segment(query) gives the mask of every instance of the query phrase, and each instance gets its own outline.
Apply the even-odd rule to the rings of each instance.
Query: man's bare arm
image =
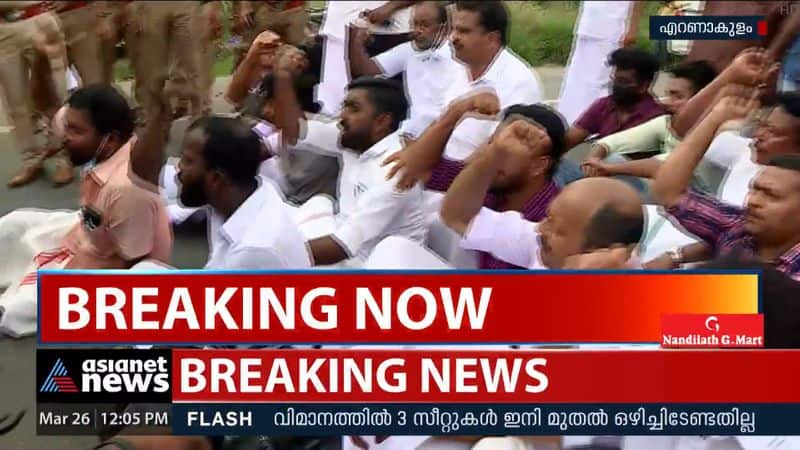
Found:
[[[284,145],[288,146],[296,144],[300,134],[300,124],[304,117],[303,111],[298,100],[295,93],[293,76],[286,68],[279,67],[275,74],[275,126],[280,129]]]
[[[382,74],[382,70],[374,60],[369,55],[366,49],[367,30],[362,28],[350,27],[348,31],[350,34],[348,54],[350,71],[352,76],[356,77],[364,75],[378,75]]]
[[[440,213],[443,223],[461,236],[465,235],[471,222],[483,206],[485,197],[496,174],[499,167],[498,159],[490,147],[486,146],[476,151],[479,153],[471,164],[467,165],[455,179],[444,197]]]
[[[411,143],[401,151],[387,158],[384,164],[397,163],[388,171],[387,180],[399,173],[401,174],[397,184],[400,189],[408,189],[422,179],[433,170],[440,161],[447,143],[460,120],[468,113],[472,112],[489,117],[496,115],[499,111],[499,101],[494,93],[484,92],[453,102],[444,114],[427,128],[417,140]]]
[[[136,140],[131,152],[131,171],[141,179],[155,186],[159,186],[159,175],[165,159],[165,150],[172,122],[166,107],[161,107],[153,117],[148,117],[146,125],[140,138]]]
[[[324,236],[324,237],[313,239],[307,243],[309,250],[313,260],[313,265],[328,265],[335,264],[349,258],[350,257],[343,247],[334,239],[330,236]]]
[[[781,61],[789,49],[794,43],[800,34],[800,8],[794,9],[792,15],[784,21],[778,33],[768,48],[768,54],[773,61]]]

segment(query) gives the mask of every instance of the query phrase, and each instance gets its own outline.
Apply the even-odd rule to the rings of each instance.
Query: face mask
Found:
[[[82,169],[83,175],[89,172],[95,168],[97,164],[97,158],[101,152],[107,142],[110,135],[106,134],[101,141],[93,156],[91,160],[84,165]]]
[[[625,86],[614,84],[612,87],[612,96],[614,101],[618,104],[625,106],[629,106],[635,104],[639,99],[639,94],[636,88],[631,86]]]

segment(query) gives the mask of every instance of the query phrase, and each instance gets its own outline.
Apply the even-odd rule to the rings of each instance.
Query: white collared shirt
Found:
[[[288,209],[277,189],[271,182],[259,179],[260,185],[239,207],[226,221],[217,211],[211,210],[209,216],[210,242],[210,254],[205,269],[232,270],[304,269],[310,267],[310,257],[302,234],[292,218]]]
[[[465,69],[461,64],[453,59],[450,45],[446,43],[435,49],[420,51],[416,50],[412,42],[406,42],[374,57],[374,61],[379,65],[385,76],[392,77],[404,71],[405,90],[410,102],[410,111],[408,119],[401,124],[401,132],[406,133],[415,138],[419,136],[425,128],[440,116],[446,106],[445,94],[456,79]]]
[[[534,104],[543,101],[543,90],[537,72],[506,47],[500,51],[484,74],[476,80],[472,80],[467,67],[461,66],[462,70],[454,71],[455,75],[452,85],[445,95],[445,105],[483,89],[491,89],[497,94],[501,109],[518,104]],[[453,159],[461,160],[467,157],[490,137],[498,122],[491,120],[483,120],[467,117],[457,125],[445,149],[445,155]]]
[[[406,191],[399,191],[395,189],[396,180],[385,180],[389,167],[381,167],[385,158],[402,147],[399,131],[387,136],[361,155],[343,149],[339,145],[339,129],[335,122],[324,122],[320,120],[307,120],[301,128],[302,139],[297,144],[320,151],[342,154],[343,168],[339,183],[339,215],[337,219],[337,228],[333,236],[349,255],[363,262],[380,241],[390,236],[401,236],[420,243],[424,241],[426,233],[423,208],[423,186],[419,184]]]

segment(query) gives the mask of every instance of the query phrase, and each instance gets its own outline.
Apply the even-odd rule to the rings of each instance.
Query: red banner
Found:
[[[800,369],[800,351],[740,350],[571,351],[567,350],[447,351],[420,350],[408,351],[374,350],[174,350],[173,355],[173,400],[190,402],[306,402],[543,403],[798,403],[800,398],[796,375]]]
[[[41,343],[403,343],[662,342],[662,314],[750,314],[758,312],[758,277],[754,274],[647,273],[587,274],[534,272],[449,274],[445,273],[348,273],[312,272],[300,274],[229,274],[168,272],[163,275],[65,271],[39,274],[39,334]]]

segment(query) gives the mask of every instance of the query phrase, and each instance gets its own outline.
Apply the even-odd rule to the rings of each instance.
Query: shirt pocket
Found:
[[[91,253],[103,258],[108,258],[116,255],[116,244],[111,233],[107,219],[104,215],[101,208],[91,204],[81,207],[81,226],[86,240],[87,250]]]

